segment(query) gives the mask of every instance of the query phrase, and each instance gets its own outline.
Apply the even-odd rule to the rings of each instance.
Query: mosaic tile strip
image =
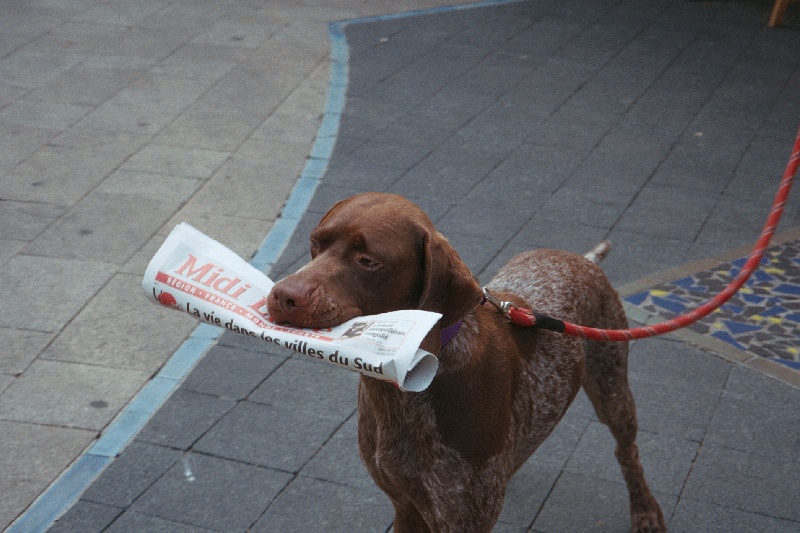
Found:
[[[766,252],[759,268],[736,295],[718,310],[688,328],[696,332],[719,339],[739,349],[774,361],[800,372],[800,239],[770,247]],[[747,258],[741,258],[712,269],[699,272],[626,297],[625,301],[650,313],[669,319],[684,313],[707,301],[723,290],[744,266]]]

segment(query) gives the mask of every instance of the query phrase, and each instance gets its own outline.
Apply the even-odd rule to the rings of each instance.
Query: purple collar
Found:
[[[464,320],[458,320],[458,321],[440,331],[440,337],[441,347],[443,347],[449,343],[458,332]]]

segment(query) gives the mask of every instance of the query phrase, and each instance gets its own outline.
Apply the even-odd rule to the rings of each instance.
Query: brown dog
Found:
[[[395,532],[489,532],[501,513],[507,481],[551,432],[583,385],[599,419],[609,427],[617,443],[616,455],[629,491],[633,531],[658,532],[666,530],[660,508],[646,484],[635,441],[637,426],[635,407],[627,379],[627,344],[590,342],[548,331],[511,326],[496,309],[481,305],[482,289],[451,246],[416,205],[397,195],[367,193],[336,203],[311,233],[311,262],[273,287],[268,306],[272,320],[303,327],[328,327],[361,315],[416,308],[442,313],[442,318],[421,347],[439,356],[440,368],[429,388],[419,393],[402,392],[389,383],[362,376],[359,388],[359,448],[362,459],[377,485],[388,494],[395,508]],[[599,328],[624,328],[628,326],[620,301],[601,269],[585,257],[559,251],[541,250],[520,254],[503,267],[488,287],[498,297],[563,320]],[[442,347],[440,331],[463,319],[453,340]]]

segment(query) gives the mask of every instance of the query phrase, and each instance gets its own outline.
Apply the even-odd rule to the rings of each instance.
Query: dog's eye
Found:
[[[319,247],[319,242],[314,239],[310,239],[310,250],[312,258],[315,257],[319,250],[320,246]]]
[[[359,256],[355,259],[359,266],[367,270],[374,270],[378,269],[381,265],[376,261],[366,256]]]

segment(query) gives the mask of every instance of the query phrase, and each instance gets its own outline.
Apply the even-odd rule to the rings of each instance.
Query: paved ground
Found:
[[[86,465],[111,463],[52,531],[386,531],[392,523],[386,499],[368,480],[355,454],[355,376],[254,345],[231,335],[194,334],[212,348],[122,454],[82,453],[146,382],[195,329],[191,321],[143,302],[137,285],[146,260],[176,221],[187,220],[247,257],[259,247],[299,174],[324,165],[336,130],[324,130],[312,149],[328,84],[329,46],[323,22],[371,14],[350,3],[252,8],[236,3],[189,4],[153,1],[114,3],[67,1],[3,7],[0,69],[3,299],[15,307],[2,318],[0,484],[0,527],[9,524],[79,455],[63,482]],[[345,73],[340,39],[334,34],[334,89],[349,80],[336,146],[309,209],[299,212],[299,229],[271,271],[275,279],[304,262],[307,232],[333,200],[361,190],[388,190],[409,195],[426,209],[483,281],[515,251],[542,245],[584,251],[606,236],[617,246],[604,267],[621,290],[650,275],[747,244],[757,235],[800,123],[800,25],[791,10],[783,30],[765,29],[770,2],[650,2],[646,6],[611,0],[512,3],[344,25],[350,56]],[[640,408],[642,461],[674,531],[798,531],[797,450],[800,390],[670,337],[639,342],[633,347],[631,379]],[[513,481],[498,531],[623,531],[626,527],[624,493],[606,432],[581,396],[563,424]],[[32,528],[47,506],[71,491],[49,492],[17,525]],[[800,225],[797,193],[787,208],[782,231]],[[424,6],[387,3],[370,8],[374,14]],[[328,112],[344,101],[333,97]]]

